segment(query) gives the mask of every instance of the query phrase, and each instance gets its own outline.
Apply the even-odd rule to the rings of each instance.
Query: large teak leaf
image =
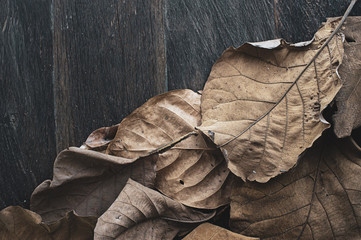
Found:
[[[131,236],[135,239],[162,239],[167,232],[177,233],[180,228],[175,225],[166,224],[168,222],[190,224],[189,227],[206,221],[210,219],[215,215],[215,211],[205,213],[185,206],[176,201],[169,198],[156,191],[149,189],[134,181],[129,179],[127,184],[114,202],[106,212],[99,218],[94,231],[95,235],[95,239],[126,239],[125,235]],[[146,229],[141,225],[147,222],[147,227],[150,235],[144,237],[144,232],[139,229]],[[129,230],[132,234],[128,235]],[[154,238],[155,235],[159,238]]]
[[[129,176],[147,186],[154,186],[155,176],[153,159],[151,157],[136,159],[128,159],[104,154],[99,152],[72,147],[67,150],[62,151],[57,157],[54,164],[54,175],[52,181],[46,180],[35,189],[31,197],[31,209],[41,215],[44,222],[49,222],[54,221],[62,217],[69,211],[73,210],[81,216],[94,216],[98,217],[111,205],[125,185]]]
[[[263,239],[361,239],[361,149],[352,138],[338,139],[333,135],[326,134],[316,142],[312,148],[308,149],[295,168],[286,174],[277,177],[264,184],[248,182],[237,186],[232,193],[232,198],[230,220],[231,230],[250,236],[257,236]]]
[[[232,178],[221,152],[214,144],[201,134],[193,135],[176,144],[170,149],[156,155],[156,188],[166,195],[188,206],[200,208],[214,209],[218,207],[229,203],[230,190]],[[132,113],[122,121],[119,125],[117,133],[114,139],[110,144],[108,148],[109,153],[117,156],[134,158],[153,151],[155,149],[163,148],[183,136],[191,132],[195,131],[195,127],[200,124],[200,94],[190,90],[176,90],[155,97],[151,99]]]
[[[339,21],[334,19],[329,21],[316,33],[313,41],[290,45],[283,40],[275,40],[258,43],[247,43],[236,49],[232,48],[227,49],[213,67],[203,92],[201,105],[202,113],[202,125],[198,128],[209,136],[222,150],[225,157],[228,161],[228,167],[235,174],[245,180],[264,182],[277,175],[288,170],[296,164],[299,155],[314,142],[329,125],[322,117],[321,112],[332,100],[341,87],[342,83],[337,74],[337,68],[342,61],[343,49],[342,36],[335,36],[319,54],[315,59],[314,57],[335,29]]]
[[[353,129],[361,126],[361,44],[361,17],[348,17],[343,32],[345,35],[346,42],[344,44],[345,55],[339,72],[341,77],[344,82],[344,85],[336,96],[335,100],[337,107],[337,113],[333,116],[334,124],[334,132],[339,137],[343,137],[350,136]]]

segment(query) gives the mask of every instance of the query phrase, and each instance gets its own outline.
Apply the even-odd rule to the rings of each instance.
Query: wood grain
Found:
[[[275,0],[275,13],[276,31],[277,37],[286,39],[287,41],[294,42],[306,41],[311,39],[320,26],[321,22],[325,22],[327,17],[333,17],[342,16],[347,8],[351,0],[331,0],[327,1],[321,0]],[[361,15],[361,2],[359,1],[355,5],[350,15]]]
[[[31,193],[36,186],[45,179],[51,176],[52,163],[55,156],[55,143],[52,80],[52,44],[51,21],[50,2],[43,0],[28,1],[22,0],[0,0],[0,80],[1,84],[0,93],[0,187],[0,209],[9,205],[17,205],[28,206],[28,200]]]
[[[54,0],[54,75],[57,152],[71,145],[81,145],[88,135],[95,129],[117,123],[124,117],[151,97],[165,91],[165,68],[163,27],[162,0],[145,1],[141,0],[131,1],[108,1],[98,0],[89,2],[84,0],[76,1],[65,0],[67,1]]]
[[[231,46],[237,47],[246,41],[260,41],[274,38],[275,34],[273,1],[269,0],[250,1],[228,0],[220,1],[212,0],[208,1],[196,0],[166,0],[165,10],[165,28],[167,59],[167,76],[169,90],[173,89],[190,88],[194,90],[202,89],[212,66],[225,49]]]

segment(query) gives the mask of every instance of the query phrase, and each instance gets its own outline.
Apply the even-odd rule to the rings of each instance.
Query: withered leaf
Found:
[[[156,96],[152,98],[125,118],[121,122],[115,137],[109,145],[107,151],[109,154],[128,158],[135,158],[145,154],[149,153],[158,148],[173,141],[178,138],[192,132],[199,122],[200,95],[190,90],[185,89],[172,91]],[[178,147],[189,147],[181,142]]]
[[[31,197],[31,209],[41,215],[45,222],[54,221],[64,216],[66,212],[73,210],[80,216],[100,216],[111,205],[125,185],[129,176],[147,186],[153,186],[155,180],[154,163],[152,157],[136,159],[128,159],[104,154],[99,152],[72,147],[67,150],[62,151],[57,157],[54,164],[54,173],[52,181],[46,180],[35,189]]]
[[[236,232],[251,236],[257,236],[263,239],[361,239],[361,149],[352,138],[338,139],[329,131],[317,141],[312,148],[308,149],[295,168],[285,174],[272,179],[267,184],[251,183],[239,184],[232,193],[230,220],[231,229]]]
[[[313,41],[295,44],[290,44],[282,40],[274,40],[257,43],[247,43],[236,49],[232,48],[227,49],[213,67],[205,86],[201,101],[202,115],[202,125],[198,128],[209,136],[222,150],[224,155],[228,161],[228,167],[233,173],[245,180],[264,182],[277,175],[288,170],[296,164],[298,156],[315,141],[329,125],[322,117],[321,112],[332,100],[342,85],[335,71],[342,60],[343,50],[342,36],[335,36],[312,62],[315,55],[334,30],[339,21],[334,19],[329,21],[316,33]]]
[[[35,213],[17,206],[14,206],[3,209],[0,213],[0,239],[7,240],[14,240],[18,239],[21,240],[26,239],[49,240],[78,239],[88,240],[93,238],[93,232],[97,219],[94,217],[80,217],[69,211],[62,219],[50,224],[43,224],[40,216]]]
[[[138,239],[145,240],[157,240],[161,239],[163,240],[174,239],[178,233],[182,231],[182,226],[178,223],[176,223],[158,218],[154,219],[147,220],[136,225],[128,229],[116,238],[118,240]],[[114,239],[113,237],[103,236],[97,236],[96,240],[97,239],[107,240]]]
[[[215,215],[215,211],[211,211],[207,213],[202,212],[198,210],[187,207],[176,201],[169,198],[154,190],[147,188],[131,179],[130,178],[118,197],[105,213],[99,218],[94,231],[95,235],[95,239],[128,239],[124,236],[131,236],[135,239],[160,239],[170,232],[172,236],[179,231],[179,226],[166,224],[168,221],[173,223],[190,224],[190,228],[195,224],[204,222],[210,219]],[[141,232],[140,229],[150,228],[149,235],[144,236],[144,232]],[[145,225],[139,226],[138,225],[145,222]],[[126,233],[130,230],[131,234]]]
[[[119,124],[108,127],[103,127],[96,130],[91,133],[86,140],[84,144],[85,145],[87,149],[96,150],[102,150],[107,148],[108,144],[112,141],[116,134]]]
[[[360,45],[361,41],[361,17],[348,17],[343,32],[345,35],[346,40],[344,44],[344,58],[339,70],[341,78],[344,82],[344,85],[336,96],[335,101],[338,109],[336,113],[333,117],[334,123],[334,131],[337,136],[341,138],[342,137],[350,136],[353,129],[355,129],[361,125],[361,49]]]
[[[186,236],[183,240],[213,240],[217,239],[228,240],[256,240],[260,238],[257,238],[249,237],[241,235],[215,225],[208,223],[203,223],[192,231],[191,233]]]
[[[220,151],[212,142],[205,138],[201,133],[197,135],[193,135],[178,143],[169,150],[157,155],[156,170],[156,188],[166,195],[188,206],[200,208],[213,209],[229,203],[229,199],[232,175],[230,174],[225,161]],[[134,158],[150,152],[155,149],[159,148],[190,132],[194,131],[194,128],[200,124],[200,95],[190,90],[176,90],[155,97],[151,99],[124,119],[120,124],[115,138],[110,144],[108,148],[108,152],[117,156]]]

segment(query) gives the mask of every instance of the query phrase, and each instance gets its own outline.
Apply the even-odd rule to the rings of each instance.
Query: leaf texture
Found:
[[[299,155],[314,142],[329,125],[322,117],[321,112],[332,100],[341,87],[342,84],[337,74],[337,68],[342,61],[343,49],[342,36],[335,36],[312,63],[311,61],[326,40],[331,34],[337,25],[339,21],[334,19],[329,21],[316,33],[313,41],[295,44],[289,44],[282,40],[274,40],[257,43],[247,43],[236,49],[232,48],[227,49],[213,67],[205,86],[201,101],[202,117],[202,124],[199,128],[221,148],[231,171],[244,180],[266,182],[271,178],[288,170],[296,164]],[[309,67],[305,68],[310,63]]]
[[[99,218],[94,231],[95,235],[95,239],[126,239],[123,235],[129,231],[133,232],[134,239],[155,239],[147,235],[145,238],[140,237],[145,233],[138,230],[145,226],[138,228],[138,225],[146,222],[145,227],[150,231],[149,227],[151,226],[151,235],[161,236],[168,232],[174,233],[178,231],[178,227],[165,224],[168,221],[176,223],[190,224],[190,225],[204,222],[214,217],[215,211],[205,213],[185,206],[176,201],[164,196],[158,192],[145,187],[129,178],[126,185],[118,197],[105,213]],[[138,229],[135,232],[134,228]]]
[[[35,213],[17,206],[13,206],[2,210],[0,213],[0,240],[21,240],[26,239],[49,240],[77,239],[82,240],[93,239],[93,231],[96,221],[96,217],[80,217],[69,211],[62,219],[50,224],[43,224],[40,216]]]
[[[232,198],[230,218],[230,226],[233,231],[250,236],[257,236],[263,239],[361,239],[361,149],[352,138],[338,139],[330,131],[317,141],[311,149],[307,150],[305,154],[294,169],[287,173],[272,179],[267,184],[249,183],[239,184],[232,193]]]
[[[156,96],[152,98],[125,118],[121,122],[115,137],[113,141],[108,145],[107,153],[118,156],[128,158],[135,158],[149,153],[156,149],[161,147],[193,131],[198,124],[200,119],[199,108],[200,110],[200,95],[190,90],[176,90]],[[177,146],[185,148],[189,146],[181,143]],[[192,148],[197,146],[190,146]]]
[[[230,190],[232,181],[232,176],[229,171],[221,152],[214,144],[201,134],[193,135],[174,145],[170,150],[164,151],[156,155],[156,188],[166,195],[188,206],[200,208],[213,209],[229,203]],[[167,145],[171,142],[188,133],[194,131],[194,128],[200,124],[200,95],[190,90],[176,90],[154,97],[132,113],[120,123],[116,136],[109,146],[107,151],[111,154],[122,157],[135,158]]]
[[[344,85],[336,96],[335,100],[337,107],[337,113],[333,116],[334,126],[334,131],[337,136],[341,138],[342,137],[350,136],[353,129],[361,126],[361,46],[360,48],[361,40],[361,17],[348,17],[345,23],[343,32],[345,35],[344,52],[345,52],[343,61],[339,71],[341,77],[344,82]]]
[[[249,237],[238,234],[235,233],[228,230],[212,224],[208,223],[203,223],[195,229],[182,240],[213,240],[217,239],[228,240],[256,240],[260,238],[257,238]]]
[[[95,216],[99,217],[111,205],[123,188],[130,177],[140,182],[146,186],[154,187],[155,175],[155,165],[154,161],[151,157],[136,159],[128,159],[104,154],[99,152],[72,147],[67,150],[62,151],[57,157],[54,164],[54,175],[52,181],[46,180],[35,189],[31,197],[31,209],[41,215],[44,222],[49,222],[57,220],[65,215],[69,211],[73,210],[81,216]]]

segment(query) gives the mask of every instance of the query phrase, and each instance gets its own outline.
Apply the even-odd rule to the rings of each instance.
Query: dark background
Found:
[[[37,185],[52,176],[52,165],[57,153],[68,146],[80,146],[90,133],[97,128],[118,123],[132,111],[153,96],[173,89],[188,88],[195,90],[202,89],[213,63],[228,46],[238,46],[246,41],[258,41],[282,37],[291,42],[310,40],[326,17],[342,16],[351,0],[138,0],[0,0],[0,209],[10,205],[19,205],[28,207],[30,194]],[[359,0],[351,15],[361,15],[361,4]]]

